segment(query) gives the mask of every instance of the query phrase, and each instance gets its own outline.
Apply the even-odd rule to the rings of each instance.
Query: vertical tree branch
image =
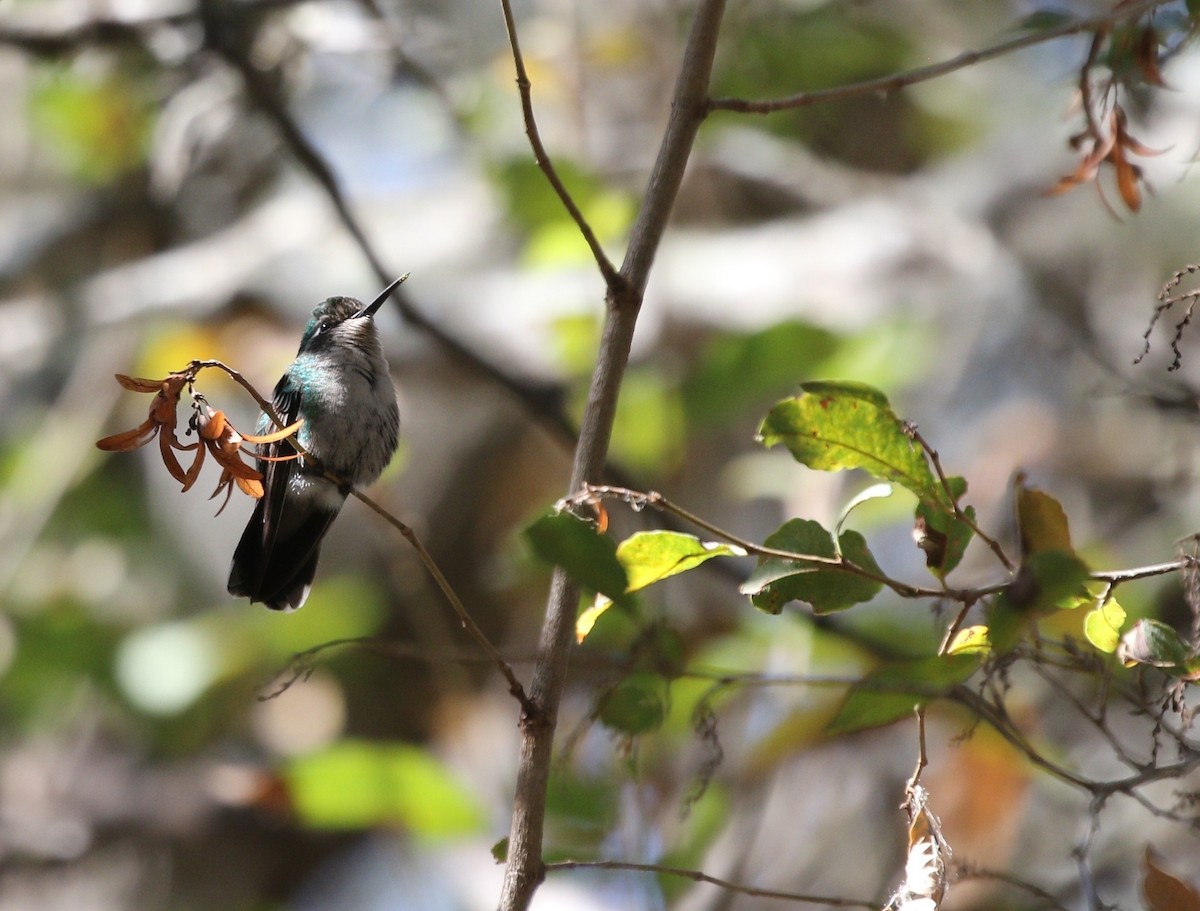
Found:
[[[570,490],[597,479],[603,471],[620,389],[649,272],[668,221],[697,132],[707,112],[709,85],[725,0],[698,0],[673,93],[668,123],[631,236],[618,283],[609,285],[606,317],[601,344],[576,449]],[[525,911],[544,874],[542,846],[547,794],[557,716],[569,661],[579,590],[558,570],[552,581],[529,697],[533,708],[522,717],[522,740],[505,878],[499,906],[502,911]]]

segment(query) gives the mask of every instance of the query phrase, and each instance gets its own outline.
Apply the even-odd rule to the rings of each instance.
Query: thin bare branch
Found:
[[[875,902],[759,888],[733,882],[709,875],[701,871],[661,865],[608,860],[595,861],[565,861],[545,864],[546,872],[582,869],[593,869],[641,872],[678,877],[701,883],[711,884],[731,892],[748,896],[843,908],[857,908],[880,911],[881,905]]]
[[[786,97],[769,100],[752,100],[737,98],[715,98],[710,101],[710,109],[745,113],[764,114],[861,96],[890,94],[912,85],[932,80],[971,66],[1007,55],[1016,51],[1073,35],[1093,32],[1122,21],[1139,17],[1167,4],[1172,0],[1144,0],[1138,3],[1118,4],[1107,13],[1066,23],[1056,28],[1020,35],[978,51],[967,51],[945,61],[882,77],[830,88],[798,93]]]
[[[586,242],[609,289],[616,291],[624,280],[603,249],[591,226],[563,182],[542,142],[534,113],[532,99],[532,88],[521,51],[510,0],[500,0],[515,70],[525,129],[536,162]]]
[[[954,865],[952,869],[955,882],[970,880],[987,880],[1001,883],[1024,892],[1040,900],[1055,911],[1073,911],[1055,896],[1044,889],[1008,873],[979,867],[969,863],[959,862]]]
[[[705,116],[713,61],[725,5],[724,0],[697,0],[672,97],[669,119],[638,215],[633,223],[619,285],[609,287],[605,322],[574,458],[569,490],[600,478],[604,470],[617,404],[649,272],[668,221],[697,132]],[[499,905],[500,911],[526,911],[544,874],[542,851],[547,796],[557,718],[573,642],[579,590],[560,569],[554,573],[539,644],[540,659],[535,668],[529,692],[535,708],[522,718],[522,740],[509,841],[509,856]]]
[[[351,494],[391,525],[408,541],[458,617],[463,627],[487,654],[508,683],[509,691],[519,702],[524,712],[529,712],[532,706],[525,690],[508,663],[473,620],[451,585],[411,527],[401,521],[357,488],[351,488]]]
[[[989,547],[1010,574],[1016,571],[1016,566],[1007,555],[997,540],[985,533],[970,515],[962,510],[950,487],[949,482],[942,465],[938,451],[930,445],[914,424],[907,424],[907,432],[929,457],[943,490],[952,506],[954,519],[969,527],[974,535]]]

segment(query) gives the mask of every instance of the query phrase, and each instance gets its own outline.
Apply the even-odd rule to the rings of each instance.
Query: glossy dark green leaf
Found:
[[[913,492],[920,499],[938,500],[946,498],[933,474],[924,451],[910,438],[903,423],[892,410],[885,395],[872,387],[848,382],[815,382],[802,384],[802,394],[776,403],[759,427],[759,438],[766,447],[784,444],[796,459],[811,468],[832,471],[860,468],[880,479],[896,483]]]
[[[598,534],[594,526],[568,513],[547,514],[526,528],[523,534],[536,555],[546,562],[562,568],[580,585],[605,595],[614,601],[622,601],[629,583],[625,571],[616,556],[616,544],[608,537]]]
[[[841,610],[872,599],[882,589],[882,583],[827,564],[813,561],[791,560],[773,556],[760,559],[757,568],[740,588],[741,593],[749,595],[755,606],[769,613],[778,614],[786,603],[794,600],[810,604],[815,613],[828,613]],[[814,520],[795,519],[788,522],[765,540],[766,547],[819,557],[836,558],[832,535]],[[865,570],[882,575],[862,536],[854,531],[846,531],[839,539],[842,555],[848,561]]]
[[[830,734],[843,734],[888,724],[910,716],[914,709],[946,693],[969,678],[983,661],[979,654],[961,654],[948,656],[936,656],[888,665],[869,675],[851,689],[843,706],[828,728]]]

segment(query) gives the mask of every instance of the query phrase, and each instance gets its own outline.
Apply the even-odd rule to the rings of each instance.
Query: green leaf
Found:
[[[429,837],[451,836],[476,832],[483,823],[483,812],[475,800],[442,764],[425,751],[412,745],[345,740],[322,752],[293,759],[284,770],[296,812],[305,825],[320,829],[359,829],[382,825],[401,824],[416,834]]]
[[[991,645],[989,629],[984,625],[974,625],[960,630],[953,639],[945,651],[949,655],[970,654],[985,655],[991,651]]]
[[[955,517],[951,504],[947,503],[945,493],[947,489],[955,504],[966,493],[967,483],[962,477],[949,477],[941,495],[935,499],[922,499],[918,504],[915,515],[915,534],[919,548],[925,553],[927,566],[937,578],[944,579],[946,575],[959,565],[974,534],[971,525]],[[967,506],[961,511],[972,523],[975,519],[974,507]]]
[[[688,571],[715,557],[722,556],[746,556],[742,548],[716,542],[705,542],[692,535],[668,531],[637,532],[617,546],[616,555],[628,578],[627,592],[633,592],[666,578]]]
[[[612,540],[598,533],[592,525],[566,512],[544,515],[525,529],[524,535],[536,555],[544,561],[562,568],[582,586],[605,595],[618,603],[624,599],[628,583],[625,571],[616,556],[616,546]]]
[[[994,601],[988,611],[988,622],[993,646],[997,651],[1006,652],[1014,646],[1028,627],[1041,616],[1058,609],[1073,608],[1079,605],[1079,597],[1089,576],[1088,567],[1073,553],[1058,551],[1045,551],[1031,555],[1019,568],[1016,578]]]
[[[1017,511],[1018,529],[1023,555],[1027,557],[1039,553],[1050,551],[1072,552],[1068,519],[1062,506],[1055,498],[1036,488],[1029,488],[1018,482],[1017,499]]]
[[[1111,654],[1116,651],[1120,642],[1120,631],[1127,618],[1126,612],[1115,599],[1111,599],[1089,611],[1084,619],[1084,633],[1089,642],[1100,651]]]
[[[1121,638],[1117,651],[1118,658],[1128,667],[1138,664],[1144,664],[1162,668],[1185,668],[1191,656],[1188,647],[1182,642],[1174,629],[1161,621],[1150,619],[1141,619]]]
[[[852,688],[840,711],[828,728],[829,734],[843,734],[888,724],[909,716],[913,710],[946,693],[969,678],[983,661],[979,654],[961,654],[948,656],[937,656],[891,664],[869,675]]]
[[[760,558],[758,566],[739,590],[750,596],[755,607],[777,615],[786,603],[794,600],[808,603],[818,615],[842,610],[871,599],[882,589],[882,583],[838,568],[831,564],[777,557]],[[837,558],[831,533],[814,520],[792,519],[767,538],[764,545],[771,548],[819,557]],[[846,561],[883,576],[860,533],[848,530],[839,537],[840,551]]]
[[[873,387],[847,382],[815,382],[802,384],[802,394],[776,403],[759,428],[759,439],[767,448],[783,443],[796,459],[810,468],[833,471],[860,468],[880,479],[897,483],[916,494],[919,499],[941,500],[945,497],[930,468],[925,454],[905,432],[905,425],[893,412],[885,396]]]
[[[612,729],[628,735],[638,735],[660,728],[666,715],[666,681],[660,675],[650,672],[640,672],[631,675],[619,683],[602,697],[597,716],[602,723]]]

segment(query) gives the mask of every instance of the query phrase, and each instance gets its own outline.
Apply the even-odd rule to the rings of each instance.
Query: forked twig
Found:
[[[537,164],[573,221],[587,244],[609,289],[615,292],[625,281],[603,249],[591,226],[563,182],[552,162],[541,139],[532,104],[532,87],[525,65],[519,42],[510,0],[501,0],[501,7],[512,55],[526,133]]]
[[[560,871],[580,869],[594,869],[641,872],[685,878],[695,882],[711,884],[731,892],[751,896],[843,908],[860,908],[869,911],[880,911],[881,905],[877,902],[765,889],[732,882],[695,870],[661,865],[609,860],[594,861],[564,861],[545,864],[545,871]]]

